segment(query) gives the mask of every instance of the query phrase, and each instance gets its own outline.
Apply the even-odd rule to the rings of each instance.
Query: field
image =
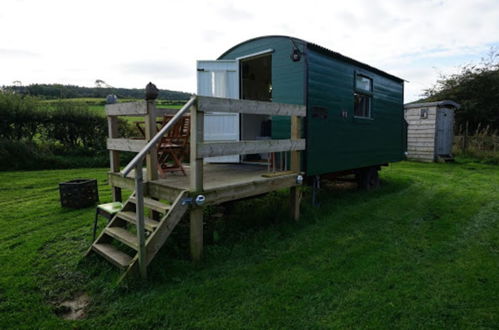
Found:
[[[70,99],[54,100],[46,100],[42,102],[46,104],[51,104],[63,101],[65,101],[77,104],[83,104],[87,106],[89,110],[98,114],[105,116],[105,109],[104,111],[105,103],[105,99],[101,98],[68,98]],[[171,109],[180,109],[187,100],[181,101],[156,100],[156,107],[164,109],[166,108]],[[129,122],[133,123],[136,121],[143,121],[143,117],[123,117]],[[119,101],[120,103],[140,101],[136,99],[120,99]]]
[[[295,223],[287,219],[287,192],[274,193],[262,198],[242,201],[227,208],[227,217],[223,223],[216,223],[210,232],[212,243],[206,247],[204,261],[196,266],[187,259],[183,229],[151,265],[149,281],[115,285],[119,272],[98,258],[81,258],[91,242],[93,208],[78,210],[62,209],[59,204],[58,182],[81,177],[98,178],[101,202],[109,201],[110,191],[105,182],[107,169],[83,169],[22,172],[0,172],[0,227],[0,328],[258,328],[496,328],[499,323],[499,166],[462,161],[452,164],[397,163],[381,171],[382,189],[370,192],[359,192],[344,184],[322,188],[319,208],[311,206],[309,192],[304,196],[302,221]],[[68,321],[60,318],[60,302],[86,293],[90,300],[84,320]]]

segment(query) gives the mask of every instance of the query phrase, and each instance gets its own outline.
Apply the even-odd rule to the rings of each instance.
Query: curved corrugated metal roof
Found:
[[[305,44],[309,48],[313,49],[326,55],[348,62],[371,71],[381,74],[400,81],[404,81],[404,79],[398,77],[364,63],[363,63],[334,51],[314,43],[301,39],[293,37],[282,35],[269,35],[267,36],[262,36],[250,39],[240,43],[232,47],[228,50],[223,53],[218,59],[220,59],[230,52],[234,49],[244,44],[252,42],[256,40],[268,38],[285,38],[289,39],[293,42],[297,42]]]
[[[405,110],[406,109],[415,108],[427,107],[438,106],[438,107],[449,106],[459,109],[460,108],[460,104],[450,100],[443,100],[441,101],[430,102],[418,103],[413,103],[404,105]]]

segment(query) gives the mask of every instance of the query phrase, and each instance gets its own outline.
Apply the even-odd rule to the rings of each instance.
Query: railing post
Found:
[[[137,231],[138,247],[138,257],[140,276],[145,280],[147,276],[146,249],[145,248],[144,214],[144,202],[143,179],[142,166],[143,162],[141,159],[137,164],[135,168],[135,180],[136,202]]]
[[[200,193],[203,191],[203,158],[198,158],[198,144],[202,143],[204,134],[204,113],[198,111],[196,102],[191,108],[191,127],[190,150],[190,188],[191,192]],[[203,208],[194,206],[190,212],[190,244],[191,256],[194,261],[198,261],[201,259],[203,247]]]
[[[290,190],[290,206],[291,216],[295,221],[299,221],[300,213],[301,190],[296,187],[292,187]],[[295,140],[300,139],[300,122],[299,117],[295,116],[291,116],[291,140]],[[300,151],[291,151],[291,159],[290,170],[297,172],[300,172],[301,168],[300,163]]]
[[[108,126],[108,132],[109,138],[119,138],[118,128],[118,124],[119,124],[117,116],[107,116]],[[110,168],[111,172],[115,173],[120,171],[120,162],[119,151],[111,150],[109,152],[110,164]],[[122,201],[121,188],[116,187],[112,185],[112,201]]]
[[[155,99],[147,100],[147,114],[145,117],[145,138],[148,143],[157,133],[156,120],[156,112]],[[147,180],[149,181],[158,180],[158,172],[157,149],[155,145],[146,156]]]

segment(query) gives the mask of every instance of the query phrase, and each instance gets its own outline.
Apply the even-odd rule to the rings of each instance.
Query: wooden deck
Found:
[[[114,201],[124,201],[123,210],[114,216],[88,251],[97,253],[118,267],[126,269],[123,277],[138,270],[142,278],[147,277],[147,267],[185,213],[189,212],[190,228],[190,249],[194,261],[201,259],[203,246],[203,212],[205,206],[256,196],[282,189],[290,188],[290,216],[298,221],[301,193],[297,188],[302,182],[298,177],[300,170],[300,152],[306,149],[306,141],[300,134],[300,118],[306,117],[306,107],[302,105],[283,104],[267,102],[229,99],[201,96],[194,96],[157,132],[157,120],[165,114],[156,107],[154,98],[138,102],[106,105],[109,133],[107,145],[110,155],[110,171],[108,175]],[[290,139],[227,141],[204,141],[204,112],[222,112],[287,116],[291,117]],[[158,177],[165,160],[159,158],[158,145],[189,112],[190,114],[189,142],[190,164],[185,166],[187,175],[167,172],[165,177]],[[218,156],[268,153],[290,152],[290,171],[270,173],[266,165],[248,164],[204,164],[204,159]],[[120,136],[118,116],[138,116],[144,116],[144,141],[139,141]],[[138,153],[124,168],[120,168],[120,155],[122,151]],[[125,252],[112,244],[115,240],[136,250],[125,256]],[[129,196],[123,199],[122,188],[130,191]],[[201,200],[204,196],[204,203],[197,203],[192,201]],[[157,212],[158,206],[166,212]],[[172,155],[178,166],[179,160]]]
[[[204,164],[203,188],[203,194],[206,198],[206,204],[217,204],[231,200],[263,194],[274,190],[292,187],[297,185],[296,180],[298,173],[288,171],[286,172],[269,172],[267,166],[252,164]],[[190,190],[190,169],[187,164],[185,167],[187,175],[185,176],[180,173],[168,173],[166,177],[151,181],[145,183],[149,194],[153,197],[168,200],[172,200],[181,190]],[[134,174],[133,172],[125,179],[117,173],[109,173],[109,179],[111,184],[118,187],[132,190],[134,186]],[[146,169],[143,169],[144,177],[147,177]]]

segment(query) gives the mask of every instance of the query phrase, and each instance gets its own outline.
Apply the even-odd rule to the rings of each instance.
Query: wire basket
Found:
[[[74,208],[78,209],[95,205],[99,200],[97,184],[97,179],[75,179],[67,182],[59,183],[60,199],[62,207]]]

